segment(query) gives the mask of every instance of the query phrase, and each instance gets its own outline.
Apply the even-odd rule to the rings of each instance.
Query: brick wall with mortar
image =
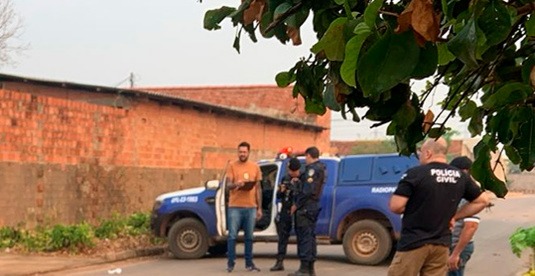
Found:
[[[154,91],[165,94],[178,96],[186,98],[214,104],[220,106],[272,115],[278,117],[294,119],[305,121],[329,128],[331,125],[331,114],[328,112],[322,116],[318,116],[304,113],[304,99],[301,97],[293,98],[292,93],[293,87],[279,88],[272,85],[251,85],[249,86],[217,86],[195,87],[168,87],[144,88],[144,90],[150,91]],[[326,130],[321,133],[315,144],[322,152],[331,152],[330,143],[330,131]],[[234,93],[239,90],[241,93]]]
[[[251,141],[253,159],[272,157],[277,149],[288,145],[288,141],[294,141],[291,146],[304,148],[313,144],[326,145],[322,134],[275,124],[268,124],[248,119],[240,119],[230,115],[205,113],[191,108],[175,106],[146,100],[131,99],[129,109],[123,109],[87,103],[88,99],[105,95],[95,94],[91,98],[87,92],[22,84],[11,84],[9,88],[0,91],[0,205],[3,211],[0,215],[0,225],[15,225],[23,222],[29,228],[41,223],[70,223],[84,220],[93,221],[108,216],[114,212],[125,213],[149,210],[156,195],[169,191],[202,185],[203,181],[219,177],[227,161],[235,159],[235,147],[242,140]]]

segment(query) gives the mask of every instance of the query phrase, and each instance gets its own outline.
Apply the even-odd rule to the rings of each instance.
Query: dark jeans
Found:
[[[474,251],[474,246],[473,242],[471,242],[467,244],[467,245],[461,253],[460,256],[460,262],[459,269],[454,271],[449,271],[449,276],[462,276],[464,275],[464,271],[466,264],[470,258]],[[454,246],[452,245],[450,252],[453,250]]]
[[[239,230],[243,228],[244,234],[244,240],[245,244],[244,255],[247,268],[248,267],[253,266],[253,233],[255,225],[256,212],[256,208],[248,208],[228,207],[228,225],[229,235],[227,241],[227,250],[228,266],[234,268],[236,256],[236,238]]]

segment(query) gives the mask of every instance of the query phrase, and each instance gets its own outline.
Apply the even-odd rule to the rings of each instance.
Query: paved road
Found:
[[[486,275],[509,276],[517,275],[527,267],[527,253],[522,260],[512,254],[508,242],[508,237],[516,228],[535,225],[535,194],[525,196],[512,196],[506,200],[494,200],[495,206],[489,211],[485,211],[481,214],[482,220],[476,239],[476,251],[466,271],[466,275]],[[225,270],[227,260],[223,257],[209,257],[197,260],[176,260],[164,255],[154,258],[140,259],[62,272],[61,275],[109,275],[108,270],[121,268],[123,275],[228,275]],[[372,267],[354,265],[347,263],[341,245],[321,245],[318,249],[319,260],[317,264],[317,275],[386,275],[388,263]],[[289,260],[285,261],[286,272],[270,273],[269,269],[275,261],[272,257],[276,247],[275,243],[254,243],[255,262],[263,271],[259,274],[284,275],[295,270],[298,266],[296,255],[295,245],[290,245]],[[243,259],[239,259],[232,275],[250,275],[252,272],[245,272]],[[238,252],[243,252],[243,247],[239,246]]]

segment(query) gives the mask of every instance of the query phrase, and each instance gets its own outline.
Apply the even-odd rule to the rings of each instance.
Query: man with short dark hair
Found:
[[[488,204],[488,198],[474,183],[469,176],[446,162],[447,144],[443,138],[429,139],[423,143],[419,157],[421,165],[408,170],[400,181],[396,190],[390,199],[390,208],[394,213],[403,214],[401,236],[397,246],[397,251],[388,270],[388,276],[445,276],[448,272],[448,256],[451,239],[450,223],[452,219],[458,219],[478,213]],[[457,211],[457,206],[463,197],[470,202]]]
[[[228,228],[229,234],[227,240],[227,259],[228,257],[227,270],[229,273],[233,271],[235,264],[236,255],[235,250],[238,231],[242,228],[244,232],[244,240],[245,244],[244,253],[247,271],[260,271],[253,262],[253,233],[256,220],[260,219],[262,215],[262,209],[260,181],[262,177],[260,169],[256,163],[249,160],[250,146],[248,142],[243,142],[238,145],[238,160],[230,164],[226,173],[226,183],[229,190],[228,217]]]
[[[325,180],[325,167],[319,160],[319,150],[315,147],[308,147],[305,152],[305,160],[306,166],[304,172],[301,176],[300,182],[296,186],[294,201],[292,208],[292,213],[295,213],[295,228],[298,246],[298,253],[300,260],[300,267],[296,272],[288,275],[292,276],[315,275],[314,265],[317,253],[317,248],[315,232],[316,224],[320,209],[319,201]]]

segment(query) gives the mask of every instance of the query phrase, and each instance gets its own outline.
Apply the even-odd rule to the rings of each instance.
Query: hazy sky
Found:
[[[225,5],[234,6],[239,4],[240,0],[205,0],[200,3],[196,0],[159,0],[155,1],[139,0],[12,0],[16,12],[23,20],[24,31],[19,41],[28,43],[29,47],[22,55],[13,57],[17,63],[0,69],[4,73],[36,78],[109,86],[127,86],[125,79],[134,72],[136,86],[231,85],[256,84],[273,84],[276,73],[291,68],[300,57],[308,56],[310,47],[316,40],[309,24],[302,31],[303,46],[284,45],[274,39],[267,40],[259,37],[259,43],[253,44],[246,35],[242,36],[241,55],[232,48],[235,30],[228,18],[223,22],[221,30],[209,31],[203,29],[203,18],[205,11]],[[332,138],[338,140],[384,138],[384,129],[369,129],[369,124],[358,124],[342,120],[338,114],[333,114]]]

